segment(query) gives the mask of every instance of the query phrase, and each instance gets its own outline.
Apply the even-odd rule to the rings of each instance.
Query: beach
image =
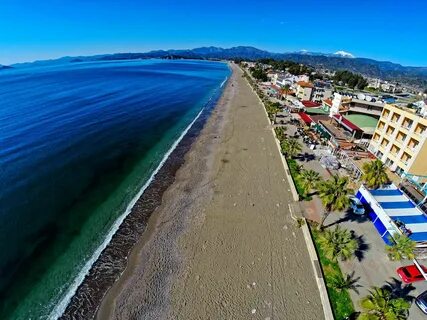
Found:
[[[319,319],[324,317],[314,274],[302,233],[291,216],[289,204],[293,202],[290,188],[271,127],[261,103],[244,78],[240,69],[231,63],[233,73],[222,96],[204,128],[185,157],[185,162],[176,173],[174,182],[163,194],[161,204],[149,218],[147,228],[128,257],[126,269],[104,298],[97,314],[97,319]]]

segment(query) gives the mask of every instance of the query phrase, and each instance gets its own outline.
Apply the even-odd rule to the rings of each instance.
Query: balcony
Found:
[[[409,150],[413,152],[415,152],[417,150],[418,146],[418,144],[411,144],[413,145],[409,144],[408,147]]]
[[[426,130],[425,129],[423,130],[419,130],[414,132],[417,136],[422,137],[426,134]]]
[[[403,144],[405,141],[407,137],[406,135],[403,135],[399,133],[397,136],[395,141],[401,143],[399,144]]]
[[[391,122],[394,123],[398,123],[398,122],[400,118],[401,117],[396,117],[394,115],[391,119]]]
[[[390,151],[390,154],[394,156],[397,156],[399,154],[400,150],[400,148],[393,146]]]
[[[386,119],[388,119],[391,113],[389,112],[391,111],[385,110],[384,110],[381,116],[382,117]]]
[[[408,130],[410,130],[413,124],[413,120],[409,119],[410,118],[406,118],[403,120],[402,127]]]

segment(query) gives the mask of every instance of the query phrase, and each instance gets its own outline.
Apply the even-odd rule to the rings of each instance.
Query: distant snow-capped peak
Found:
[[[335,52],[334,55],[342,57],[350,58],[354,58],[356,57],[352,54],[348,52],[340,50],[340,51]]]

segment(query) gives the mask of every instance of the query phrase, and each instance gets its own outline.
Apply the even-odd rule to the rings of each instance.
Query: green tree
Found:
[[[345,70],[340,70],[335,72],[334,78],[333,78],[335,82],[344,84],[345,85],[351,88],[364,89],[367,85],[368,83],[366,79],[362,76],[358,74],[355,74],[349,71]]]
[[[362,179],[366,184],[368,188],[378,189],[380,186],[389,182],[388,176],[387,175],[385,165],[379,160],[377,159],[370,162],[364,163],[362,168],[363,172]]]
[[[285,157],[290,158],[292,158],[298,154],[302,150],[302,146],[298,141],[297,139],[293,138],[287,138],[289,139],[285,139],[281,144],[282,151],[285,155]]]
[[[365,320],[402,320],[407,319],[408,315],[408,311],[410,307],[410,303],[403,298],[396,297],[389,288],[383,288],[373,287],[369,295],[364,298],[360,301],[360,306],[364,309],[358,319]]]
[[[317,172],[313,170],[303,170],[300,175],[300,179],[303,187],[304,188],[306,193],[310,192],[311,190],[315,188],[321,179],[320,174]]]
[[[354,192],[348,187],[349,181],[348,177],[339,177],[338,175],[334,175],[331,179],[319,183],[317,187],[318,193],[319,198],[320,198],[325,209],[323,216],[318,228],[321,229],[326,219],[332,211],[341,211],[345,209],[349,206],[350,202],[349,196]]]
[[[358,288],[362,287],[358,283],[359,278],[357,279],[354,278],[354,271],[350,274],[345,274],[345,276],[341,276],[340,274],[337,274],[329,278],[327,282],[329,286],[333,288],[337,291],[340,292],[344,290],[352,290],[356,292],[357,293],[359,293]]]
[[[266,74],[262,68],[258,67],[252,67],[254,68],[250,68],[251,73],[254,78],[256,79],[264,82],[268,80],[267,74]]]
[[[287,98],[287,96],[289,92],[290,86],[289,84],[285,84],[281,89],[280,91],[281,97],[284,93],[285,95],[285,101]]]
[[[267,102],[265,105],[267,113],[270,119],[274,122],[276,121],[276,119],[277,113],[281,111],[280,105],[281,104],[277,102],[275,103]]]
[[[338,225],[332,230],[326,230],[321,233],[319,237],[319,243],[326,257],[331,260],[335,261],[339,258],[344,261],[352,257],[358,248],[358,242],[352,235],[349,230],[340,228]]]
[[[416,243],[412,240],[406,236],[401,234],[396,234],[393,239],[394,243],[393,245],[387,245],[386,250],[390,259],[393,260],[398,260],[398,261],[406,259],[414,259],[415,257],[414,250],[415,252]]]
[[[285,140],[286,135],[287,127],[281,126],[279,126],[274,128],[276,135],[277,139],[281,142]]]

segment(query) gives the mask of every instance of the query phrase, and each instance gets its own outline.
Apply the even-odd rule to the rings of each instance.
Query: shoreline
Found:
[[[95,258],[87,262],[92,264],[81,280],[75,279],[80,283],[71,296],[62,312],[57,312],[62,307],[58,306],[51,312],[50,318],[69,319],[94,318],[104,296],[124,271],[131,251],[140,238],[145,236],[148,222],[151,216],[162,203],[162,195],[174,182],[176,173],[185,161],[185,156],[188,152],[212,114],[226,89],[225,85],[230,77],[227,77],[221,84],[218,90],[201,110],[173,144],[152,174],[149,180],[142,186],[140,191],[129,204],[122,217],[117,220],[112,227],[112,236],[107,235],[105,240],[99,249],[100,253],[94,253]],[[64,297],[61,302],[68,298]],[[116,223],[118,227],[114,230]]]
[[[176,193],[184,194],[183,198],[192,198],[184,200],[185,204],[180,209],[192,206],[198,201],[197,197],[190,197],[189,193],[195,190],[186,190],[187,179],[182,177],[182,171],[193,169],[197,160],[199,166],[196,171],[207,168],[212,157],[208,153],[201,159],[197,156],[200,148],[209,153],[212,149],[212,144],[218,143],[217,139],[224,121],[224,114],[227,110],[230,98],[234,93],[232,89],[232,81],[235,76],[234,71],[230,68],[232,72],[225,83],[222,93],[205,124],[189,150],[185,155],[183,163],[175,174],[175,180],[165,192],[162,197],[162,204],[153,213],[148,222],[146,230],[129,254],[127,266],[121,275],[105,295],[96,314],[96,319],[109,319],[113,317],[115,301],[124,288],[128,287],[133,275],[137,269],[146,271],[144,275],[151,277],[156,272],[154,284],[145,288],[149,300],[168,300],[167,295],[170,289],[169,277],[173,273],[178,272],[181,256],[172,248],[168,248],[169,259],[174,261],[161,261],[170,268],[166,273],[156,269],[150,270],[150,252],[156,244],[151,243],[162,228],[167,231],[167,241],[173,243],[185,230],[185,224],[190,212],[180,213],[181,216],[177,224],[172,221],[172,225],[164,228],[164,224],[171,223],[170,217],[165,213],[170,205],[176,203]],[[153,306],[148,303],[149,307],[145,312],[145,317],[149,319],[166,317],[167,311],[167,304]],[[154,286],[158,289],[153,296],[149,289]],[[202,189],[208,189],[208,184],[203,186],[204,182],[200,181]]]
[[[272,319],[278,318],[307,319],[321,318],[323,311],[307,248],[301,230],[296,227],[289,208],[293,200],[289,184],[286,178],[280,153],[264,109],[237,67],[232,64],[233,74],[228,83],[228,89],[186,157],[186,161],[177,173],[175,183],[164,193],[162,204],[150,220],[150,233],[134,247],[126,270],[106,295],[97,314],[97,319]]]

